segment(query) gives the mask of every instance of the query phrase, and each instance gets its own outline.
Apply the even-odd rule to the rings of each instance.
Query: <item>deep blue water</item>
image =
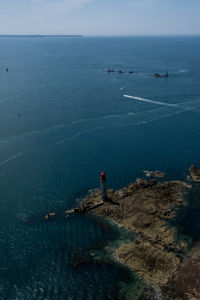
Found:
[[[41,217],[46,211],[70,209],[76,204],[75,199],[84,195],[90,189],[99,186],[99,172],[106,169],[109,187],[117,189],[143,175],[143,169],[160,169],[167,172],[167,178],[185,179],[189,165],[194,164],[200,167],[200,37],[148,37],[126,38],[36,38],[0,38],[0,209],[0,299],[14,300],[51,299],[116,299],[116,292],[119,281],[127,280],[125,271],[118,266],[107,263],[100,265],[89,265],[74,269],[71,263],[73,252],[80,248],[85,249],[109,238],[109,233],[98,223],[84,216],[77,216],[68,220],[58,219],[53,222],[45,222]],[[161,105],[122,97],[124,94],[175,105]],[[151,76],[156,72],[161,73],[169,72],[169,78],[156,79]],[[200,238],[200,228],[193,223],[191,232],[195,233],[195,239]],[[125,74],[107,73],[107,68],[122,69]],[[195,212],[200,204],[199,198],[195,197]],[[30,225],[25,224],[26,219],[34,220]],[[131,69],[139,73],[128,74]],[[9,72],[4,71],[8,66]],[[200,217],[197,212],[196,220]],[[191,213],[188,218],[193,218]]]

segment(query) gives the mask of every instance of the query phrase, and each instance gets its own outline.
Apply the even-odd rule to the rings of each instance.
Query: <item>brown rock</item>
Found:
[[[137,243],[131,243],[127,245],[122,246],[117,252],[119,260],[129,266],[143,276],[149,281],[153,283],[157,282],[156,283],[161,285],[166,284],[178,267],[181,260],[173,254],[157,247],[147,242],[142,241]]]
[[[192,165],[189,169],[190,175],[192,179],[192,180],[199,183],[200,181],[200,171],[196,166]]]
[[[157,170],[155,171],[150,171],[144,170],[145,175],[148,177],[162,178],[165,177],[166,174],[163,172]]]
[[[185,295],[185,299],[189,300],[193,299],[194,300],[199,300],[200,298],[200,245],[197,244],[188,254],[184,261],[176,276],[174,286],[177,293],[181,293]]]
[[[100,191],[88,195],[82,202],[80,206],[85,212],[90,210],[97,215],[107,217],[116,222],[121,226],[125,227],[133,232],[138,234],[140,238],[132,243],[124,245],[117,250],[117,257],[119,261],[127,265],[132,269],[136,271],[149,281],[160,286],[164,285],[172,279],[180,264],[180,259],[177,255],[178,252],[184,250],[188,245],[182,241],[177,241],[177,230],[175,226],[169,226],[168,219],[176,218],[176,213],[179,207],[183,205],[182,195],[185,189],[191,187],[185,183],[180,181],[162,182],[158,182],[155,180],[145,180],[140,178],[136,182],[132,183],[118,191],[112,191],[109,195],[109,201],[104,202],[99,206],[101,200]]]

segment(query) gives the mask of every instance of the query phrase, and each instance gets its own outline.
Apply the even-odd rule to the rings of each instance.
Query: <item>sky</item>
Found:
[[[0,0],[0,34],[82,34],[86,36],[113,36],[146,35],[200,35],[200,0]]]

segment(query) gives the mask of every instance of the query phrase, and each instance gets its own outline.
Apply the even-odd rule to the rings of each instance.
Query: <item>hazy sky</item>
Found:
[[[200,0],[0,0],[0,34],[72,34],[95,35],[128,35],[177,34],[200,34]]]

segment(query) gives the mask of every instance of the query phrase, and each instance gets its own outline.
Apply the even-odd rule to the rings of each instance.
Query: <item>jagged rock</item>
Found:
[[[148,177],[162,178],[165,177],[166,174],[163,172],[157,170],[155,171],[150,171],[144,170],[145,175]]]
[[[124,198],[128,196],[128,193],[127,192],[123,190],[119,190],[118,192],[119,196],[120,197]]]
[[[191,177],[193,181],[200,183],[200,170],[195,166],[193,165],[189,168],[189,172]]]

